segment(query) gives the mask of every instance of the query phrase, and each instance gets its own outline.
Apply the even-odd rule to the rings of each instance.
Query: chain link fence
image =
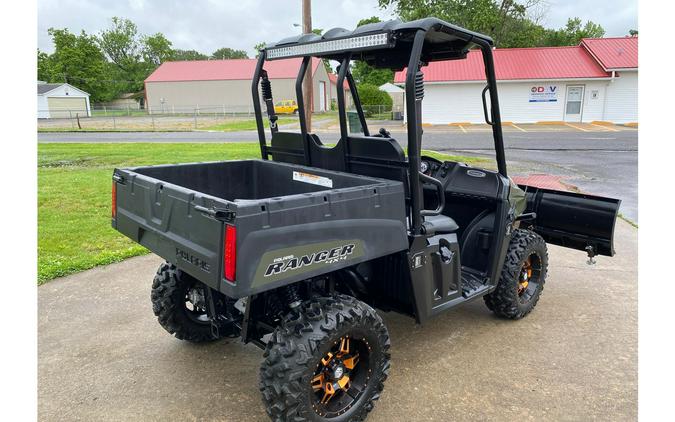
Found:
[[[47,131],[70,131],[74,130],[109,131],[170,131],[211,130],[255,130],[255,122],[252,106],[203,106],[199,105],[187,106],[174,106],[164,105],[140,109],[131,105],[119,106],[94,104],[89,111],[85,109],[38,110],[38,130]],[[403,114],[386,105],[363,106],[367,118],[375,120],[395,120]],[[298,122],[297,114],[279,114],[279,124],[293,126]],[[328,127],[333,119],[337,125],[337,111],[313,114],[317,120],[329,121]]]

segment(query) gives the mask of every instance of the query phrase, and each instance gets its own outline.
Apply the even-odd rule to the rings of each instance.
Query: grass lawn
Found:
[[[132,109],[126,110],[128,109],[107,109],[105,110],[101,109],[91,110],[91,116],[96,117],[129,116],[147,116],[148,114],[147,110]]]
[[[245,120],[238,120],[230,121],[201,128],[199,129],[218,131],[233,131],[256,130],[257,128],[255,119],[249,119]],[[297,123],[298,119],[296,118],[280,117],[277,122],[278,125],[283,125]],[[267,128],[268,123],[265,118],[264,124]]]
[[[51,279],[105,264],[116,262],[132,256],[144,254],[147,250],[113,230],[110,225],[111,177],[113,168],[118,167],[185,162],[228,160],[259,157],[259,145],[254,143],[200,144],[178,143],[162,144],[158,143],[64,144],[38,144],[38,283],[41,284]],[[424,152],[439,159],[475,163],[485,162],[484,160],[471,157],[453,156],[430,152]]]

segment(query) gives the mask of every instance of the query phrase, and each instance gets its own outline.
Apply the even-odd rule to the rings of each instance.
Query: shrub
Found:
[[[377,86],[370,84],[364,83],[358,85],[358,93],[365,115],[369,117],[378,112],[390,111],[393,103],[392,99],[388,93],[379,90]]]

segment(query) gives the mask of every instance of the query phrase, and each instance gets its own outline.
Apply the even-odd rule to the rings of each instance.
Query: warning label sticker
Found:
[[[293,171],[293,180],[316,185],[332,188],[333,187],[333,183],[332,179],[312,174],[297,171]]]

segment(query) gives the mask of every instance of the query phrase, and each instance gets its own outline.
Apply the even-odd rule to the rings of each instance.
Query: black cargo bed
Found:
[[[232,297],[241,297],[403,250],[407,248],[404,190],[401,182],[265,160],[243,160],[222,162],[166,165],[115,170],[116,206],[113,227],[208,285]],[[229,281],[223,277],[225,225],[236,227],[236,279]]]

